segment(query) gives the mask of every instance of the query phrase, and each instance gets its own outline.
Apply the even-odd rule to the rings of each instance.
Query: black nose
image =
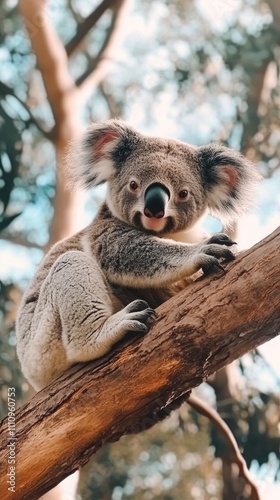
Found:
[[[170,197],[170,193],[168,189],[164,186],[160,184],[156,183],[149,186],[146,190],[144,200],[144,212],[145,216],[149,217],[162,218],[164,217],[165,213],[166,206]]]

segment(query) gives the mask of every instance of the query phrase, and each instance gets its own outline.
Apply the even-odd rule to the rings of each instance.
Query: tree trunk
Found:
[[[49,104],[51,108],[55,124],[49,136],[55,145],[57,164],[56,187],[53,204],[54,214],[51,224],[48,246],[52,245],[59,240],[74,234],[84,226],[80,216],[83,209],[85,195],[80,191],[67,189],[67,174],[65,160],[66,153],[70,142],[78,137],[82,132],[81,111],[87,98],[105,77],[109,62],[113,60],[118,40],[122,32],[122,24],[128,4],[127,0],[104,0],[96,8],[77,28],[77,33],[65,48],[52,23],[50,14],[48,10],[48,0],[19,0],[20,11],[24,20],[43,80]],[[110,25],[96,57],[90,64],[77,83],[68,71],[69,57],[107,9],[112,10],[112,17]]]
[[[190,390],[202,383],[209,376],[245,353],[279,334],[280,316],[280,269],[279,262],[280,228],[248,251],[238,256],[236,260],[228,265],[226,274],[207,277],[196,282],[158,308],[158,321],[146,336],[133,335],[101,359],[84,365],[77,365],[35,396],[16,413],[16,492],[9,491],[8,460],[10,449],[7,444],[14,442],[10,437],[7,419],[3,422],[0,434],[0,487],[2,499],[27,500],[36,499],[89,460],[90,456],[106,442],[114,441],[124,434],[141,432],[162,419],[188,395]]]

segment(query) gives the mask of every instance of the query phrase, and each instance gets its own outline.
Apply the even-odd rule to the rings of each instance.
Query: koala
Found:
[[[253,165],[239,153],[218,144],[197,147],[175,140],[146,136],[120,120],[108,120],[91,125],[82,138],[70,148],[68,159],[68,175],[73,185],[88,188],[107,182],[106,198],[92,222],[77,234],[54,245],[44,258],[23,297],[16,323],[18,356],[21,362],[23,373],[36,390],[41,389],[73,364],[99,358],[109,351],[113,345],[130,332],[146,333],[155,319],[155,308],[186,285],[186,280],[200,270],[207,273],[223,267],[221,262],[234,260],[234,254],[230,248],[234,243],[227,235],[220,233],[196,242],[188,243],[188,235],[208,210],[227,224],[243,213],[250,204],[258,176]]]

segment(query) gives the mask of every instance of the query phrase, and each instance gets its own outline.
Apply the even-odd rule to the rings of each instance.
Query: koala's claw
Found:
[[[229,249],[223,245],[215,243],[205,244],[205,243],[199,247],[198,263],[198,267],[202,269],[205,274],[210,274],[218,269],[222,270],[224,274],[226,272],[222,264],[224,262],[229,262],[234,260],[235,256],[233,252]],[[221,237],[226,236],[225,234]]]
[[[214,257],[210,256],[209,255],[207,260],[201,267],[205,275],[209,275],[216,271],[217,268],[223,271],[224,274],[226,272],[224,268],[220,262],[219,261],[219,260]]]
[[[226,234],[222,233],[217,233],[215,234],[207,240],[207,244],[218,244],[222,245],[231,246],[238,243],[231,240]]]
[[[222,259],[227,262],[235,259],[235,256],[233,252],[227,248],[223,246],[216,244],[210,244],[208,245],[204,245],[200,248],[200,252],[198,253],[202,253],[207,255],[212,256],[218,259]]]
[[[142,311],[148,308],[149,308],[149,306],[147,302],[143,300],[134,300],[134,301],[128,304],[125,309],[126,309],[126,312],[129,313],[135,312]]]
[[[235,260],[235,254],[229,250],[227,249],[225,249],[225,252],[223,256],[223,260],[226,262],[229,262]]]
[[[227,247],[231,246],[235,244],[226,234],[222,233],[217,233],[210,238],[199,246],[198,250],[199,254],[203,254],[202,260],[200,262],[200,266],[204,273],[208,274],[212,272],[218,268],[225,272],[224,268],[220,262],[229,262],[235,260],[235,254]]]
[[[157,315],[154,309],[150,308],[147,302],[142,300],[135,300],[126,306],[125,310],[126,314],[126,319],[127,327],[128,331],[136,331],[146,333],[154,322],[157,316]]]

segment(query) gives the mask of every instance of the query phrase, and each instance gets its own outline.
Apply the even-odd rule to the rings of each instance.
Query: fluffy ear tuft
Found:
[[[67,171],[69,178],[69,185],[87,188],[95,186],[107,181],[116,171],[129,156],[137,144],[140,134],[121,120],[114,119],[95,123],[90,126],[81,138],[71,143],[66,159],[67,167]]]
[[[224,222],[230,222],[243,214],[250,206],[253,202],[257,183],[261,178],[253,164],[241,154],[222,145],[214,143],[198,148],[198,159],[203,181],[204,187],[207,193],[207,200],[210,211]]]

